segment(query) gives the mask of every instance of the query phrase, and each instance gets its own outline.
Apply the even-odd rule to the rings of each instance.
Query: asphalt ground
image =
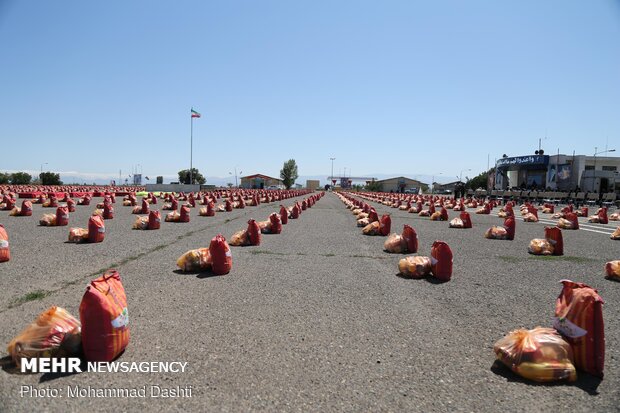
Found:
[[[50,305],[60,305],[76,316],[86,283],[110,267],[118,268],[128,295],[131,336],[130,345],[117,361],[187,361],[186,373],[143,373],[19,374],[6,367],[0,373],[0,411],[142,411],[149,408],[164,411],[553,411],[617,411],[620,399],[619,326],[620,284],[603,278],[604,262],[620,258],[620,242],[608,239],[615,225],[588,224],[596,231],[564,231],[564,257],[531,257],[526,251],[530,239],[543,237],[544,224],[517,222],[515,241],[486,240],[483,235],[487,228],[504,222],[495,216],[472,215],[473,229],[448,229],[448,222],[437,222],[372,202],[379,212],[392,214],[392,232],[400,232],[405,222],[415,228],[420,240],[419,255],[429,255],[434,239],[446,240],[455,255],[452,281],[440,285],[429,280],[407,280],[396,275],[400,255],[382,252],[385,237],[364,237],[353,215],[334,194],[329,193],[297,220],[289,220],[281,235],[264,235],[260,247],[233,247],[233,268],[229,276],[175,273],[175,260],[188,249],[208,246],[210,239],[220,232],[228,238],[251,218],[263,220],[279,209],[276,202],[201,218],[193,208],[191,223],[163,223],[159,231],[131,231],[131,208],[115,204],[115,219],[106,221],[106,239],[102,244],[65,244],[69,227],[49,228],[36,226],[41,213],[53,211],[35,204],[33,217],[8,217],[8,212],[0,212],[0,220],[10,234],[12,261],[0,265],[0,343],[7,343]],[[512,329],[551,325],[556,299],[561,290],[561,278],[586,283],[597,289],[605,301],[606,367],[603,381],[580,372],[577,383],[544,385],[527,382],[494,362],[493,344]],[[66,386],[113,388],[192,386],[192,398],[67,398]],[[19,397],[23,386],[59,389],[64,398]],[[78,207],[70,218],[70,226],[84,226],[95,205]],[[26,301],[26,294],[37,291],[42,298]]]

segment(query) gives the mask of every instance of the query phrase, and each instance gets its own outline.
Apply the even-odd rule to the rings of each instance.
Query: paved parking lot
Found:
[[[405,222],[415,228],[420,239],[419,255],[429,255],[432,242],[438,238],[450,244],[454,255],[453,281],[442,284],[396,277],[400,256],[382,252],[384,237],[364,237],[352,214],[334,194],[329,193],[297,220],[290,220],[280,235],[264,235],[261,246],[233,248],[233,269],[229,275],[219,277],[175,272],[175,260],[188,249],[206,246],[218,232],[228,238],[251,218],[263,220],[280,208],[274,203],[200,218],[193,208],[191,223],[163,223],[159,231],[131,231],[131,208],[115,204],[115,219],[106,222],[106,239],[102,244],[65,244],[69,227],[49,228],[36,226],[44,210],[35,204],[33,217],[9,217],[6,211],[0,212],[0,220],[10,234],[12,261],[0,265],[0,343],[7,343],[48,306],[60,305],[76,316],[85,285],[109,267],[117,268],[123,279],[129,302],[131,341],[121,361],[180,361],[189,363],[186,373],[86,373],[63,376],[15,373],[6,367],[0,373],[0,405],[3,411],[141,411],[148,407],[166,411],[236,411],[259,410],[309,411],[602,411],[617,411],[620,398],[620,337],[619,330],[620,284],[603,279],[604,262],[620,258],[620,242],[608,239],[616,225],[587,224],[580,218],[581,231],[564,231],[564,257],[533,257],[526,252],[530,239],[543,237],[544,224],[551,223],[541,214],[541,223],[524,223],[518,218],[515,241],[485,240],[484,230],[503,221],[497,217],[472,214],[473,228],[466,230],[449,229],[447,222],[437,222],[375,203],[378,213],[392,213],[392,232],[400,232]],[[576,384],[539,385],[527,382],[494,363],[493,343],[511,330],[522,327],[550,326],[561,279],[567,278],[594,286],[605,300],[606,366],[603,381],[580,373]],[[192,398],[67,398],[19,397],[21,385],[64,389],[68,386],[135,387],[147,385],[192,387]],[[85,226],[94,206],[79,206],[70,218],[70,226]],[[38,299],[26,301],[26,294],[39,291]],[[450,219],[459,214],[450,210]]]

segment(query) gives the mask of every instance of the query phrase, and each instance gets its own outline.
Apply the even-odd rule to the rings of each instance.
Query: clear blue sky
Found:
[[[486,169],[488,154],[492,162],[503,154],[518,155],[534,153],[540,137],[547,153],[593,154],[595,147],[620,146],[620,2],[608,0],[444,1],[285,0],[207,1],[0,1],[0,170],[38,170],[46,161],[44,168],[118,180],[119,168],[125,177],[139,163],[145,176],[172,175],[189,166],[190,106],[204,115],[194,122],[194,164],[204,175],[225,177],[232,170],[277,176],[284,160],[295,158],[301,175],[328,175],[333,157],[336,174],[345,168],[356,176],[383,173],[409,176],[441,173],[452,180],[463,169],[472,169],[471,176]]]

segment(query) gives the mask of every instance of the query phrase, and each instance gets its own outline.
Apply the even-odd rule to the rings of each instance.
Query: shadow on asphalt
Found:
[[[16,363],[14,363],[11,357],[12,356],[6,356],[0,359],[0,368],[5,372],[9,374],[34,374],[32,373],[21,373],[20,369],[17,367]]]
[[[183,271],[178,269],[173,271],[175,274],[186,275],[195,275],[197,279],[202,279],[214,277],[215,277],[219,276],[209,271]]]
[[[602,379],[583,372],[578,370],[577,373],[577,381],[573,383],[568,383],[565,381],[561,381],[545,383],[534,382],[523,378],[512,371],[498,360],[497,359],[491,367],[491,371],[496,374],[507,379],[508,382],[518,382],[532,386],[573,386],[582,390],[592,396],[596,396],[599,395],[598,388],[602,380]]]
[[[443,284],[449,281],[443,281],[431,276],[425,276],[418,278],[411,277],[405,276],[401,273],[397,273],[396,276],[403,279],[408,280],[416,280],[420,281],[423,280],[429,283],[438,285],[439,284]]]
[[[20,368],[13,361],[9,355],[5,357],[0,359],[0,368],[5,372],[9,374],[18,375],[25,375],[40,374],[38,373],[30,372],[26,372],[22,373]],[[81,374],[78,372],[72,372],[68,373],[45,373],[41,375],[39,379],[39,383],[43,383],[52,380],[63,377],[70,376],[77,374]],[[86,361],[82,357],[80,367],[81,371],[86,371],[87,367]]]

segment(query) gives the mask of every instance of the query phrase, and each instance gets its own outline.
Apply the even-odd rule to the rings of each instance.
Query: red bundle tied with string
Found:
[[[1,223],[0,226],[0,262],[6,262],[10,260],[10,256],[9,239],[8,235],[3,225]]]
[[[608,224],[607,208],[605,207],[601,208],[600,208],[597,214],[598,218],[598,223],[604,224]]]
[[[249,245],[257,246],[260,245],[262,236],[260,228],[258,224],[254,219],[250,219],[248,222],[247,234],[249,242]]]
[[[385,214],[381,217],[379,229],[379,234],[383,236],[387,236],[390,232],[391,228],[391,219],[390,215],[386,214]]]
[[[273,214],[270,214],[269,218],[271,225],[271,233],[274,234],[280,234],[282,230],[282,225],[280,217],[280,215],[276,213],[271,213]]]
[[[212,239],[209,247],[209,251],[212,259],[212,270],[215,275],[224,275],[229,273],[232,267],[232,256],[230,248],[224,237],[220,233]]]
[[[180,215],[179,222],[190,222],[190,210],[189,206],[185,205],[183,205],[180,210]]]
[[[553,327],[558,330],[570,345],[573,351],[574,363],[576,367],[588,373],[599,377],[603,377],[605,350],[604,323],[602,313],[603,300],[598,294],[596,290],[583,283],[576,283],[569,280],[562,280],[563,288],[556,302],[555,315]]]
[[[231,212],[233,208],[230,199],[227,199],[225,203],[225,209],[227,212]]]
[[[304,199],[302,202],[301,207],[302,211],[307,209],[307,201]]]
[[[280,207],[280,213],[281,221],[282,225],[286,225],[288,222],[288,212],[286,208],[282,205]]]
[[[116,270],[108,270],[100,277],[94,280],[88,285],[81,302],[79,310],[82,327],[82,342],[85,358],[89,361],[99,361],[108,362],[113,360],[121,354],[129,344],[130,334],[126,295],[119,274]]]
[[[444,241],[435,241],[432,246],[431,251],[431,270],[434,277],[442,281],[448,281],[451,279],[453,266],[453,255],[449,246]]]
[[[99,216],[90,216],[88,224],[88,242],[92,243],[96,243],[103,242],[105,235],[105,227],[103,219]]]
[[[73,212],[75,212],[75,202],[72,198],[68,198],[67,200],[67,204],[68,210],[70,213]]]
[[[149,212],[148,223],[148,227],[146,227],[150,230],[155,230],[160,229],[161,221],[161,217],[159,211],[153,210]]]
[[[559,256],[563,255],[563,239],[562,232],[559,228],[553,227],[545,227],[545,237],[553,246],[553,255]]]
[[[56,210],[56,226],[64,226],[68,225],[69,218],[69,214],[68,209],[65,205],[64,207],[58,207]]]
[[[140,214],[149,214],[150,210],[150,208],[149,204],[146,199],[142,199],[141,208]]]
[[[102,216],[104,220],[107,219],[113,219],[114,215],[114,210],[111,203],[104,203],[103,214]]]

